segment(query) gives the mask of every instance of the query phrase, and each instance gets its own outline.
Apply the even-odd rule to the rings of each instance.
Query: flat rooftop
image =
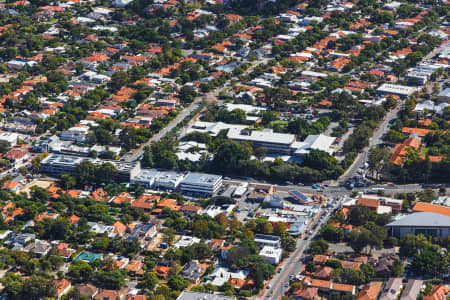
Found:
[[[209,174],[203,173],[189,173],[184,179],[181,184],[198,185],[214,185],[217,181],[221,180],[222,176],[218,175]]]

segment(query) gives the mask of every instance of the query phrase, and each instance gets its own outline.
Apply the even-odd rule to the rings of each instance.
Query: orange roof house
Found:
[[[431,125],[432,124],[432,120],[428,118],[427,119],[421,120],[418,121],[419,125],[427,127]]]
[[[358,296],[357,300],[376,300],[381,290],[382,284],[382,282],[371,282],[368,284],[364,285],[364,286]]]
[[[446,295],[449,293],[450,289],[444,286],[439,286],[437,285],[433,287],[432,292],[428,295],[423,297],[424,300],[441,300],[446,299]]]
[[[318,294],[318,288],[310,287],[303,287],[305,288],[298,289],[293,292],[293,295],[296,297],[294,298],[305,299],[316,299],[319,297]]]
[[[241,20],[242,18],[242,16],[235,14],[224,14],[224,17],[228,20],[229,20],[231,24],[235,23]]]
[[[111,201],[112,203],[116,204],[127,203],[131,203],[134,199],[134,197],[130,195],[130,194],[126,192],[123,192],[113,198]]]
[[[95,190],[91,192],[91,194],[87,197],[96,201],[107,201],[108,199],[108,194],[101,188],[99,188]]]
[[[109,115],[105,114],[96,111],[92,111],[86,118],[86,120],[93,120],[91,121],[98,120],[102,120],[110,118]]]
[[[2,189],[12,192],[13,192],[17,191],[20,186],[20,183],[16,181],[12,180],[7,180],[9,181],[5,181],[2,186]]]
[[[441,161],[446,157],[442,156],[420,156],[418,157],[424,160],[428,158],[429,161],[433,163],[436,163]]]
[[[152,210],[154,203],[158,202],[160,200],[160,196],[154,195],[144,194],[134,201],[131,202],[131,206],[141,208],[145,210]]]
[[[54,280],[54,283],[57,289],[57,294],[58,298],[65,294],[69,291],[72,286],[70,282],[64,278],[59,280]]]
[[[154,270],[157,276],[161,278],[165,278],[167,277],[170,270],[170,267],[161,266],[157,266]]]
[[[80,218],[78,216],[74,215],[71,216],[66,219],[73,225],[77,224],[79,222]]]
[[[347,58],[343,57],[340,57],[332,61],[327,64],[327,68],[336,71],[341,72],[343,69],[351,60]]]
[[[448,216],[450,217],[450,207],[448,207],[432,204],[424,202],[419,202],[417,203],[416,203],[413,209],[415,211],[425,212],[429,212],[436,213]]]
[[[58,214],[56,213],[47,212],[43,212],[34,218],[34,219],[36,222],[41,221],[45,219],[52,219],[54,220],[58,218]]]
[[[166,198],[168,199],[164,199],[157,203],[157,207],[162,209],[163,208],[167,207],[171,209],[172,210],[178,210],[179,208],[179,207],[176,200],[170,199]]]
[[[433,131],[428,129],[414,128],[405,127],[402,129],[402,133],[405,135],[416,134],[420,137],[424,137],[430,132],[432,132]]]
[[[116,234],[120,234],[118,235],[124,234],[127,228],[124,224],[118,221],[116,221],[112,226],[114,227],[114,231],[112,231]]]
[[[110,59],[110,57],[104,54],[100,53],[95,53],[87,57],[81,59],[82,62],[88,63],[101,62],[99,63],[106,61]]]
[[[334,104],[330,101],[325,99],[321,101],[317,104],[320,106],[325,107],[329,107],[333,105]]]
[[[397,144],[394,148],[393,153],[390,160],[393,164],[401,166],[408,153],[408,148],[411,148],[417,150],[420,148],[421,144],[421,140],[417,138],[408,138],[401,144]]]

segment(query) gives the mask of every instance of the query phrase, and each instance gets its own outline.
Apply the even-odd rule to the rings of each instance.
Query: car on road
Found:
[[[305,186],[303,185],[305,184],[301,183],[296,184],[299,186]]]

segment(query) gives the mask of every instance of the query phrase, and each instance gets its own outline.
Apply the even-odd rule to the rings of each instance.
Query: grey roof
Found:
[[[290,190],[289,193],[293,196],[301,201],[306,202],[308,201],[308,197],[299,191],[297,190]]]
[[[438,94],[438,97],[450,97],[450,88],[447,88],[443,90]]]
[[[450,227],[450,217],[448,216],[430,212],[417,212],[419,213],[414,213],[401,218],[386,225],[386,226],[391,227],[405,226],[422,227]]]
[[[402,285],[402,278],[390,278],[386,284],[381,295],[379,299],[382,300],[395,300],[397,297],[401,289]]]
[[[413,300],[417,299],[417,297],[420,291],[422,284],[423,286],[423,281],[421,280],[419,280],[409,279],[402,293],[400,300]]]
[[[182,184],[203,185],[214,185],[217,181],[221,180],[222,176],[218,175],[209,174],[201,173],[190,173],[183,179]]]
[[[183,291],[177,299],[178,300],[234,300],[237,298],[227,296],[212,294],[195,292],[187,291]]]

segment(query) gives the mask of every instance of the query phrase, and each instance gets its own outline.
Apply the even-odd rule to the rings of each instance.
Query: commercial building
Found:
[[[222,176],[218,175],[214,175],[201,173],[190,173],[180,182],[180,188],[181,192],[186,193],[190,193],[210,196],[216,194],[219,189],[221,188],[222,184]]]
[[[259,255],[261,257],[262,257],[267,260],[268,263],[271,264],[275,265],[280,263],[282,255],[282,248],[277,247],[265,246],[260,250]]]
[[[228,138],[237,141],[245,141],[252,142],[255,147],[266,148],[269,153],[278,153],[291,154],[291,146],[295,141],[295,135],[292,134],[274,133],[272,129],[265,129],[262,131],[249,130],[249,129],[230,128],[227,135]]]
[[[134,185],[134,184],[138,183],[145,188],[150,189],[153,185],[155,181],[155,178],[158,176],[159,172],[155,170],[145,169],[141,169],[139,173],[132,177],[130,181],[130,184]]]
[[[386,94],[390,94],[397,95],[403,97],[407,97],[411,95],[418,90],[414,87],[411,87],[407,86],[384,83],[377,89],[377,93]]]
[[[0,135],[0,142],[5,142],[9,144],[9,146],[13,147],[14,146],[17,144],[17,140],[19,136],[17,133],[7,132],[1,132]]]
[[[307,154],[312,150],[320,150],[332,154],[334,150],[332,146],[336,139],[335,137],[331,137],[321,134],[317,135],[310,135],[302,142],[297,142],[292,145],[292,148],[294,148],[294,155],[298,157],[302,157]]]
[[[438,102],[445,102],[450,103],[450,88],[446,88],[439,93],[437,97]]]
[[[392,235],[400,238],[407,234],[423,234],[426,236],[431,236],[444,239],[450,237],[450,217],[436,213],[428,212],[420,212],[418,213],[414,213],[400,218],[386,225],[386,227],[390,228]]]
[[[140,162],[125,162],[119,161],[101,160],[103,159],[84,157],[67,155],[55,154],[51,154],[41,161],[40,168],[40,172],[53,176],[58,176],[61,174],[67,174],[76,175],[77,171],[77,165],[85,161],[89,161],[95,165],[100,165],[104,163],[110,163],[116,167],[118,171],[116,179],[123,182],[129,182],[135,175],[139,173],[140,169]]]
[[[253,130],[249,129],[248,126],[244,125],[228,124],[220,122],[215,123],[209,122],[196,122],[185,132],[188,134],[195,131],[207,133],[214,137],[222,130],[227,130],[227,138],[236,141],[244,141],[251,142],[254,147],[263,148],[267,149],[267,153],[276,154],[294,155],[298,157],[301,157],[310,152],[310,150],[320,150],[332,154],[334,151],[333,145],[336,139],[322,134],[316,135],[310,135],[302,142],[297,142],[295,134],[277,133],[270,129],[265,129],[261,131]]]
[[[184,291],[178,296],[177,300],[234,300],[237,298],[233,297],[225,296],[221,295],[206,293],[195,292],[189,291]]]
[[[63,131],[61,133],[60,139],[63,140],[69,141],[84,142],[86,139],[87,135],[89,131],[89,127],[85,126],[80,126],[82,127],[73,127]]]
[[[185,174],[172,171],[165,171],[163,172],[159,172],[155,179],[153,187],[161,189],[176,190],[183,179]]]
[[[269,246],[274,248],[278,248],[281,247],[281,242],[280,237],[271,235],[255,234],[254,239],[254,240],[260,247]]]

